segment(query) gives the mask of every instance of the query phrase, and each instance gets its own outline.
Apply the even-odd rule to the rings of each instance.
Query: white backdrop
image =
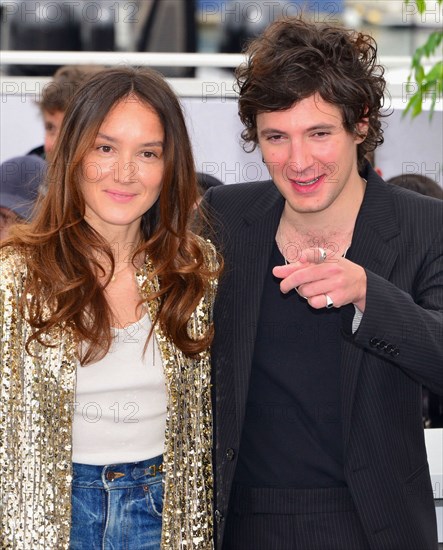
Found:
[[[211,174],[229,184],[238,182],[265,179],[269,176],[258,151],[247,154],[242,150],[240,136],[242,127],[237,114],[237,101],[224,97],[212,97],[205,100],[197,97],[183,97],[182,101],[193,146],[197,170]],[[383,121],[385,132],[385,143],[376,152],[376,163],[386,178],[406,172],[414,172],[430,176],[442,186],[443,114],[441,110],[435,112],[431,123],[427,111],[412,121],[409,116],[402,118],[402,103],[399,98],[393,102],[393,113]],[[0,95],[0,113],[1,119],[0,142],[0,162],[15,156],[26,154],[30,149],[43,143],[43,124],[35,102],[38,89],[31,89],[28,84],[26,90],[18,93],[4,93]],[[3,91],[8,89],[2,86]]]

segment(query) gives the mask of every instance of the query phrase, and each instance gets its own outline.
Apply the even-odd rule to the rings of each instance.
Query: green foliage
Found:
[[[409,100],[403,113],[403,116],[410,112],[413,118],[421,113],[423,101],[427,99],[431,99],[430,113],[430,119],[434,111],[437,100],[441,100],[443,95],[443,61],[439,60],[426,72],[424,67],[425,59],[435,55],[441,57],[442,52],[443,30],[431,32],[425,44],[416,49],[412,60],[411,71],[408,77],[408,86],[416,90]],[[426,4],[426,0],[404,0],[406,5],[414,1],[420,14],[424,14],[427,8]],[[437,0],[438,4],[442,6],[443,0]],[[415,84],[410,83],[414,76]]]

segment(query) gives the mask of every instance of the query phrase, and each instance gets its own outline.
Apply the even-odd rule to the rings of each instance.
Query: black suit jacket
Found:
[[[437,547],[435,512],[422,425],[421,383],[438,393],[443,393],[443,203],[386,183],[368,166],[364,175],[368,181],[364,198],[355,226],[350,259],[364,267],[367,274],[367,292],[366,307],[359,329],[352,335],[353,305],[341,308],[342,341],[341,390],[345,476],[371,547],[375,550],[431,550]],[[225,271],[221,279],[214,315],[213,371],[215,428],[215,500],[216,548],[221,548],[225,521],[244,419],[249,379],[264,278],[284,202],[272,181],[218,187],[209,191],[205,198],[213,218],[214,238],[225,259]]]

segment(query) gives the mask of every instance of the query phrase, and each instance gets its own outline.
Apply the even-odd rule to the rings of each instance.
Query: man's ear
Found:
[[[367,118],[365,118],[358,122],[355,126],[355,133],[354,131],[355,139],[356,143],[359,144],[363,142],[366,139],[369,127],[369,122]]]

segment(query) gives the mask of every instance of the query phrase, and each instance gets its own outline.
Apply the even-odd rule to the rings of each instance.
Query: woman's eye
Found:
[[[98,149],[105,153],[107,153],[111,152],[112,149],[111,146],[105,145],[101,146],[99,146]]]
[[[143,158],[150,159],[157,158],[158,156],[155,152],[151,151],[143,151],[142,154]]]

